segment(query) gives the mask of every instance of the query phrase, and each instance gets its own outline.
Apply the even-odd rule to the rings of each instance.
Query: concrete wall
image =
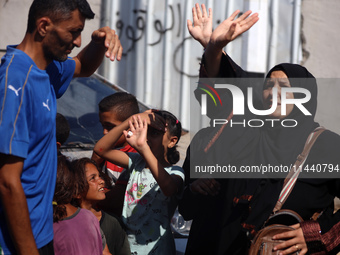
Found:
[[[193,114],[193,108],[189,101],[190,96],[197,85],[199,65],[203,51],[202,46],[190,36],[186,24],[186,19],[192,19],[192,8],[197,1],[193,0],[184,1],[180,0],[112,0],[106,2],[106,20],[110,26],[116,28],[125,49],[122,60],[118,65],[104,61],[104,68],[100,71],[102,75],[135,95],[140,100],[153,107],[170,111],[180,119],[184,128],[195,132],[203,126],[207,126],[208,122],[201,119],[202,116]],[[294,10],[300,13],[296,5],[301,1],[281,0],[202,0],[198,1],[213,9],[213,24],[214,28],[237,9],[243,12],[249,9],[259,13],[260,20],[253,28],[228,45],[226,50],[231,57],[247,71],[265,74],[269,68],[278,63],[292,61],[292,51],[294,44],[298,50],[299,40],[293,44],[294,31],[299,35],[300,24],[296,19]],[[197,102],[196,108],[200,108]]]
[[[340,22],[340,0],[302,0],[303,30],[305,38],[305,44],[304,48],[307,53],[308,57],[304,62],[304,66],[316,77],[321,79],[321,85],[317,88],[319,89],[318,108],[316,119],[320,124],[340,134],[340,82],[338,81],[340,77],[339,65],[340,47],[340,36],[339,32]],[[337,78],[332,80],[329,78]]]
[[[340,24],[340,0],[302,0],[302,14],[304,19],[303,30],[306,40],[305,50],[310,53],[308,58],[303,65],[312,72],[317,78],[340,78],[339,64],[340,48],[339,46],[340,42],[339,28]]]

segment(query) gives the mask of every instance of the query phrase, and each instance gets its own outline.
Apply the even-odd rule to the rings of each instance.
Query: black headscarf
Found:
[[[294,163],[298,155],[301,153],[308,136],[319,124],[314,121],[317,105],[317,88],[316,79],[307,70],[307,69],[299,65],[283,63],[276,66],[269,71],[267,78],[269,77],[273,71],[282,70],[288,77],[291,87],[297,87],[307,89],[311,94],[311,99],[303,105],[311,114],[310,116],[304,115],[298,107],[294,106],[292,112],[282,120],[292,119],[296,121],[297,125],[294,127],[283,127],[281,122],[276,122],[274,127],[268,124],[261,130],[259,145],[258,156],[259,163],[289,166]],[[306,96],[299,93],[294,93],[294,98],[300,98]]]
[[[270,164],[274,166],[282,165],[289,166],[295,162],[298,156],[302,151],[308,136],[319,124],[314,121],[317,105],[317,88],[316,79],[302,66],[294,64],[280,64],[270,70],[267,76],[268,78],[274,70],[281,70],[286,74],[289,79],[291,87],[306,88],[311,94],[311,99],[303,105],[312,115],[306,116],[295,106],[290,114],[283,119],[293,119],[297,121],[296,127],[284,127],[279,123],[274,127],[265,127],[261,130],[258,150],[257,164]],[[247,220],[249,224],[255,225],[257,229],[261,227],[263,223],[269,216],[277,201],[285,176],[284,174],[283,178],[262,180],[261,184],[257,187],[255,195],[252,201],[252,210]],[[294,98],[300,98],[305,95],[294,93]]]

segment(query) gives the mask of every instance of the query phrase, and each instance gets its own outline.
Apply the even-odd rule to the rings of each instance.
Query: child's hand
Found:
[[[128,131],[124,130],[123,132],[125,136],[128,143],[139,152],[148,147],[147,140],[147,129],[148,125],[146,119],[142,120],[140,115],[136,115],[138,116],[132,116],[132,121],[129,121],[130,130]]]
[[[147,123],[147,124],[156,129],[162,131],[166,132],[166,124],[165,120],[159,115],[154,113],[158,111],[157,110],[151,109],[137,115],[140,116],[142,120],[146,119]]]
[[[191,20],[187,20],[187,25],[189,32],[194,39],[201,43],[201,44],[205,49],[209,42],[212,32],[212,10],[213,9],[209,8],[209,14],[208,16],[206,8],[204,4],[202,4],[202,13],[201,11],[198,3],[194,4],[196,5],[192,9],[193,21],[193,25]]]

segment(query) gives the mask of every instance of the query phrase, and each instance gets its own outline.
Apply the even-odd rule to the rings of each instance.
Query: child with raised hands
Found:
[[[98,155],[115,164],[122,166],[131,172],[130,178],[127,186],[122,216],[127,229],[128,238],[130,243],[131,252],[139,254],[175,254],[175,246],[170,226],[170,222],[177,205],[178,199],[183,187],[184,176],[184,172],[182,168],[177,166],[172,166],[179,161],[179,152],[175,149],[180,138],[182,130],[181,125],[175,116],[166,111],[148,111],[146,112],[133,116],[114,128],[101,139],[97,143],[94,150]],[[125,153],[118,150],[112,149],[123,132],[128,143],[137,150],[138,153]]]

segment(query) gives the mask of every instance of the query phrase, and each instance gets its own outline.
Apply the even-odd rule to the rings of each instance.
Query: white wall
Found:
[[[100,72],[112,82],[121,86],[128,91],[136,95],[138,99],[154,107],[171,111],[181,120],[184,128],[191,130],[198,127],[190,127],[190,110],[189,97],[196,85],[198,74],[199,65],[203,51],[202,47],[191,37],[187,30],[186,19],[192,19],[192,8],[196,2],[191,0],[186,1],[176,0],[142,0],[138,1],[126,0],[107,1],[106,14],[109,17],[104,20],[111,26],[116,28],[124,48],[124,57],[119,65],[113,64],[106,61]],[[243,12],[250,9],[254,12],[259,12],[260,20],[254,27],[227,47],[227,51],[237,63],[247,70],[253,72],[264,73],[274,64],[291,61],[292,37],[294,26],[294,1],[288,0],[204,0],[199,2],[213,9],[214,14],[213,23],[214,28],[238,8]],[[272,27],[275,27],[279,33],[275,33]],[[277,8],[272,8],[275,1]]]
[[[340,22],[340,1],[336,0],[303,0],[302,5],[302,14],[304,19],[303,30],[306,40],[305,50],[309,52],[309,56],[303,65],[316,77],[322,79],[322,85],[319,85],[318,109],[316,119],[320,124],[340,134],[340,108],[339,104],[340,100],[340,66],[339,62],[340,50],[340,36],[339,32]],[[338,78],[331,82],[324,79]]]

